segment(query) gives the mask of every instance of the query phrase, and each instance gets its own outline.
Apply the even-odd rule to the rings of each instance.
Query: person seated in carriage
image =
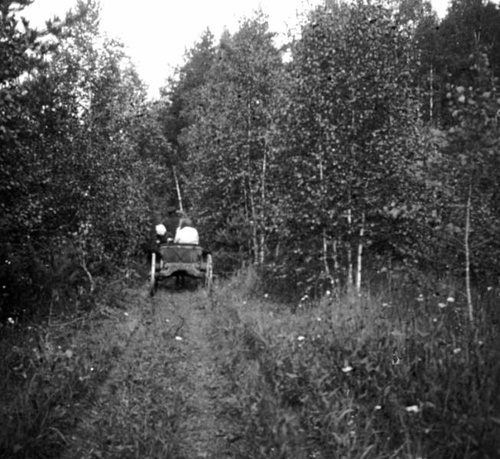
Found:
[[[182,218],[179,223],[179,226],[176,232],[174,240],[174,244],[186,244],[199,245],[199,236],[198,231],[194,227],[190,218]]]
[[[155,228],[156,236],[156,242],[157,244],[161,244],[167,242],[169,238],[168,236],[166,227],[162,224],[158,224]]]

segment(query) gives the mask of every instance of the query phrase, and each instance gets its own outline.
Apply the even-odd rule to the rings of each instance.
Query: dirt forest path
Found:
[[[193,291],[159,291],[154,298],[149,298],[146,288],[133,292],[135,299],[123,313],[124,319],[102,330],[102,339],[116,341],[116,361],[91,404],[83,410],[78,427],[68,440],[68,446],[62,457],[66,459],[101,458],[125,458],[129,457],[187,459],[205,458],[219,459],[237,457],[231,450],[239,438],[237,423],[225,409],[225,401],[231,397],[231,383],[218,359],[221,344],[213,325],[210,301],[204,289]]]

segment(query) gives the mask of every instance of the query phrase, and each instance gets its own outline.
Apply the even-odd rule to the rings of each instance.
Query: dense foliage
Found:
[[[152,108],[147,104],[145,88],[119,42],[102,35],[99,29],[99,5],[92,1],[79,3],[64,21],[57,19],[47,25],[47,30],[40,32],[31,29],[27,21],[20,19],[17,2],[2,1],[2,39],[0,43],[2,58],[0,89],[0,132],[2,145],[1,220],[0,224],[2,305],[0,313],[3,318],[29,313],[48,304],[52,306],[68,293],[78,302],[95,288],[95,276],[128,263],[144,246],[151,224],[151,208],[149,195],[165,193],[162,164],[157,158],[169,151],[165,147],[167,142]]]
[[[390,273],[399,265],[414,276],[468,275],[468,279],[490,281],[499,274],[498,247],[493,237],[498,225],[497,187],[498,135],[498,40],[499,9],[494,4],[463,0],[453,2],[447,16],[440,22],[426,2],[357,2],[349,5],[331,2],[311,12],[302,25],[301,34],[286,46],[278,49],[261,12],[243,22],[235,35],[225,33],[216,46],[203,40],[187,59],[178,79],[170,84],[170,113],[184,124],[177,139],[187,154],[187,180],[192,207],[207,242],[218,252],[220,266],[231,268],[244,260],[264,267],[275,279],[283,279],[302,290],[362,284],[380,272]],[[193,65],[203,77],[193,78]]]
[[[499,97],[498,6],[478,0],[455,0],[442,22],[423,1],[359,2],[348,4],[331,2],[310,12],[303,22],[300,33],[280,48],[261,11],[242,21],[234,35],[226,31],[218,41],[207,29],[155,103],[146,102],[144,88],[120,43],[99,33],[99,4],[83,0],[65,20],[49,23],[45,32],[32,31],[12,10],[19,2],[3,1],[1,110],[2,162],[2,281],[5,303],[22,304],[19,294],[47,297],[58,279],[72,279],[83,288],[93,288],[93,277],[105,267],[128,261],[145,247],[151,224],[161,220],[168,206],[183,203],[201,230],[203,243],[214,250],[220,273],[230,271],[245,263],[257,264],[269,274],[275,285],[320,292],[345,285],[361,286],[401,267],[414,277],[459,275],[473,281],[492,281],[499,275],[497,232],[500,222],[498,199],[498,129]]]

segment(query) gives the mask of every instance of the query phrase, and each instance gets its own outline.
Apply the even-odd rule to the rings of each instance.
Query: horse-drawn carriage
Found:
[[[150,294],[154,295],[158,286],[158,282],[163,279],[174,278],[177,280],[188,278],[193,278],[202,282],[208,291],[212,285],[213,276],[212,257],[211,253],[198,245],[184,244],[176,244],[169,242],[158,244],[157,251],[152,253],[150,284]]]

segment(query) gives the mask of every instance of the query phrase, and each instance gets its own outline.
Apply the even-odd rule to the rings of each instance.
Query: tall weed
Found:
[[[347,294],[340,298],[326,297],[312,303],[305,295],[295,309],[295,313],[270,301],[263,293],[250,297],[231,286],[241,286],[241,278],[215,294],[220,316],[230,309],[239,320],[232,332],[233,360],[238,362],[240,373],[234,372],[240,394],[238,407],[247,423],[247,448],[253,445],[255,457],[293,457],[329,458],[333,457],[352,458],[494,458],[499,456],[499,417],[497,395],[500,371],[499,338],[494,305],[477,298],[477,305],[481,310],[474,325],[468,323],[464,301],[446,294],[439,296],[434,292],[401,294]]]
[[[126,317],[124,312],[101,304],[90,311],[78,315],[68,316],[60,312],[51,317],[48,324],[20,324],[13,319],[0,327],[0,426],[0,457],[17,458],[57,458],[69,442],[68,435],[80,421],[81,408],[91,400],[97,389],[106,378],[114,361],[124,348],[129,330],[118,326]],[[109,298],[102,295],[99,299],[108,302]]]

